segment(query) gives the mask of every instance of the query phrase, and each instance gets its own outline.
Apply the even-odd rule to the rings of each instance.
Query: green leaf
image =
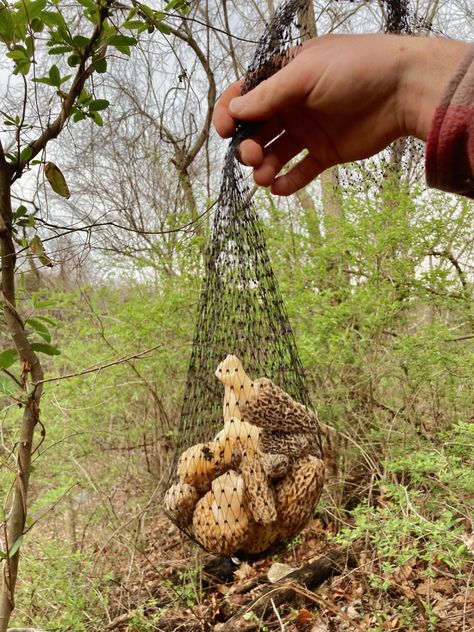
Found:
[[[33,150],[30,146],[26,146],[21,152],[20,157],[20,162],[23,166],[24,165],[30,160],[33,155]]]
[[[68,44],[72,47],[74,47],[74,41],[68,30],[66,26],[62,27],[58,27],[57,32],[53,33],[54,38],[54,42],[58,44]]]
[[[66,25],[65,21],[62,15],[59,11],[57,12],[47,11],[43,11],[40,16],[44,23],[49,27],[65,27]]]
[[[114,37],[110,43],[113,46],[128,46],[137,44],[137,39],[131,36],[127,36],[122,34],[119,34]]]
[[[78,122],[85,119],[86,117],[86,115],[82,112],[78,110],[72,115],[72,117],[74,122]]]
[[[171,34],[171,30],[170,29],[166,24],[162,22],[158,22],[156,25],[156,26],[160,32],[161,32],[168,35]]]
[[[18,63],[15,69],[14,74],[20,74],[24,76],[28,75],[31,66],[31,62],[29,60],[27,61]]]
[[[49,78],[51,82],[51,86],[52,85],[59,88],[61,85],[61,78],[60,73],[58,67],[54,64],[50,67],[49,72]]]
[[[93,65],[94,69],[97,73],[102,74],[106,72],[107,70],[107,61],[105,57],[103,57],[96,60]]]
[[[12,59],[16,64],[13,74],[18,74],[27,75],[29,71],[31,63],[30,60],[30,56],[26,48],[21,45],[17,45],[14,50],[8,51],[5,56]]]
[[[11,9],[6,6],[2,6],[0,9],[0,38],[3,42],[7,44],[11,44],[14,38],[15,32],[15,24]]]
[[[75,35],[73,38],[74,43],[77,49],[78,49],[81,53],[90,42],[89,38],[86,37],[81,35]]]
[[[130,50],[130,46],[138,44],[136,38],[128,36],[122,34],[114,36],[110,42],[110,45],[116,48],[120,52],[128,56],[129,56],[131,52]]]
[[[70,197],[70,192],[66,181],[63,174],[60,170],[55,164],[51,162],[47,162],[44,167],[44,171],[45,175],[53,190],[54,191],[63,197],[68,198]]]
[[[67,62],[70,67],[74,67],[79,65],[81,63],[81,59],[80,56],[74,53],[73,54],[69,56]]]
[[[14,380],[7,375],[0,375],[0,396],[9,396],[14,394],[18,385],[14,381]]]
[[[52,356],[61,354],[60,350],[48,344],[42,343],[32,343],[31,348],[36,352],[43,353]]]
[[[46,8],[46,0],[22,0],[21,4],[19,3],[21,7],[18,12],[17,17],[17,21],[21,20],[26,21],[29,25],[33,19],[40,16],[42,11]]]
[[[42,19],[38,17],[37,17],[32,20],[31,26],[32,30],[36,33],[39,33],[43,31],[45,25]]]
[[[5,559],[3,560],[7,559],[7,555],[4,551],[0,549],[0,559]]]
[[[98,111],[106,109],[109,105],[110,103],[108,100],[104,99],[98,99],[90,102],[89,106],[89,110],[92,111]]]
[[[78,0],[81,5],[85,8],[92,12],[96,10],[97,10],[97,6],[95,2],[92,0]]]
[[[82,105],[87,105],[92,99],[91,95],[86,91],[88,90],[83,89],[80,94],[78,98],[78,102]]]
[[[10,121],[14,124],[16,125],[19,124],[20,120],[20,117],[17,115],[14,117],[10,115],[6,112],[2,110],[0,110],[0,114]]]
[[[15,224],[22,227],[29,227],[34,228],[36,224],[36,220],[34,215],[33,214],[29,214],[28,216],[22,217],[17,220],[16,220]]]
[[[11,559],[17,552],[21,546],[24,540],[24,536],[20,534],[20,536],[8,551],[8,557]]]
[[[31,80],[35,83],[39,83],[51,86],[55,87],[54,86],[55,84],[47,77],[43,77],[39,78],[34,78]]]
[[[56,324],[56,322],[54,319],[44,316],[37,316],[36,320],[44,321],[45,322],[53,326],[57,325]]]
[[[16,47],[15,49],[6,53],[6,56],[11,59],[15,61],[29,61],[29,57],[28,56],[25,48],[23,47]]]
[[[48,54],[51,55],[55,55],[59,54],[70,53],[72,50],[71,46],[63,45],[61,46],[55,46],[49,49]]]
[[[153,9],[147,5],[143,3],[140,3],[139,6],[141,10],[149,19],[154,20],[155,18],[155,13]]]
[[[46,342],[51,343],[51,336],[47,327],[43,323],[36,319],[32,318],[26,320],[26,323],[30,325]]]
[[[172,0],[165,6],[165,10],[166,12],[175,11],[179,11],[182,13],[186,14],[189,10],[189,1],[187,0]]]
[[[146,27],[147,25],[144,21],[140,20],[128,20],[123,23],[122,27],[130,30],[139,29]]]
[[[13,365],[17,361],[18,357],[18,352],[14,349],[8,349],[0,353],[0,369],[6,369]]]
[[[40,299],[38,296],[34,295],[32,297],[32,302],[35,309],[45,308],[47,307],[56,306],[56,300],[54,299]]]
[[[101,116],[98,112],[94,111],[91,111],[89,114],[90,118],[94,121],[95,124],[101,127],[103,126],[103,120]]]
[[[19,205],[15,212],[15,218],[19,218],[24,216],[26,215],[28,211],[25,205]]]

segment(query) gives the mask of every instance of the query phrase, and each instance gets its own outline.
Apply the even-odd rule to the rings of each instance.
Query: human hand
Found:
[[[271,192],[278,195],[288,195],[303,187],[330,166],[371,156],[384,148],[396,138],[410,134],[426,140],[435,109],[449,80],[467,48],[467,44],[451,40],[375,34],[371,35],[328,35],[304,43],[300,53],[281,70],[243,97],[239,97],[242,82],[238,82],[226,90],[217,104],[213,118],[218,133],[224,137],[232,136],[237,121],[261,121],[251,137],[241,143],[239,150],[241,162],[254,168],[254,178],[257,184],[271,187]],[[303,150],[308,152],[288,172],[277,177],[283,167]]]

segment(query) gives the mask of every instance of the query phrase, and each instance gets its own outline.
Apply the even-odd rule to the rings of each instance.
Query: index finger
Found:
[[[212,119],[217,132],[221,137],[226,138],[231,137],[235,131],[236,125],[236,119],[230,115],[228,107],[231,100],[237,96],[240,96],[243,80],[240,80],[233,84],[222,94],[215,107]]]

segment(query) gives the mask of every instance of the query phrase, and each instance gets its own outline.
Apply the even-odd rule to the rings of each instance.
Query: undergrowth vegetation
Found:
[[[294,206],[288,211],[268,208],[267,200],[262,198],[269,247],[326,439],[327,485],[316,514],[330,542],[347,545],[363,542],[367,562],[362,568],[368,587],[379,605],[380,621],[367,629],[384,630],[384,601],[413,572],[423,581],[443,571],[463,584],[473,551],[470,539],[474,493],[474,324],[471,277],[466,271],[472,258],[473,206],[462,200],[395,189],[373,200],[357,192],[341,194],[342,214],[329,229],[333,238],[318,241],[308,228],[307,210]],[[44,436],[35,452],[30,529],[25,536],[14,623],[53,630],[98,631],[117,614],[117,607],[134,610],[128,630],[159,630],[159,620],[171,606],[191,609],[203,599],[198,564],[176,571],[172,581],[150,552],[152,527],[161,516],[160,495],[167,480],[191,346],[199,285],[199,252],[190,244],[180,273],[148,283],[134,281],[85,285],[76,290],[44,289],[22,295],[22,310],[33,318],[46,317],[60,355],[49,358],[42,409]],[[3,444],[12,447],[17,440],[18,401],[3,397]],[[395,605],[400,629],[415,629],[420,606],[405,594]],[[134,583],[145,567],[168,595],[160,600],[155,593],[138,597]],[[440,615],[423,599],[425,629],[434,629]],[[11,473],[4,467],[0,474],[3,489],[9,488]]]

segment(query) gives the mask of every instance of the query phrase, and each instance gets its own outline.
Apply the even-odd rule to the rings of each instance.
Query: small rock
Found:
[[[295,568],[287,564],[275,562],[270,568],[267,574],[268,579],[271,583],[275,583],[295,570]]]

